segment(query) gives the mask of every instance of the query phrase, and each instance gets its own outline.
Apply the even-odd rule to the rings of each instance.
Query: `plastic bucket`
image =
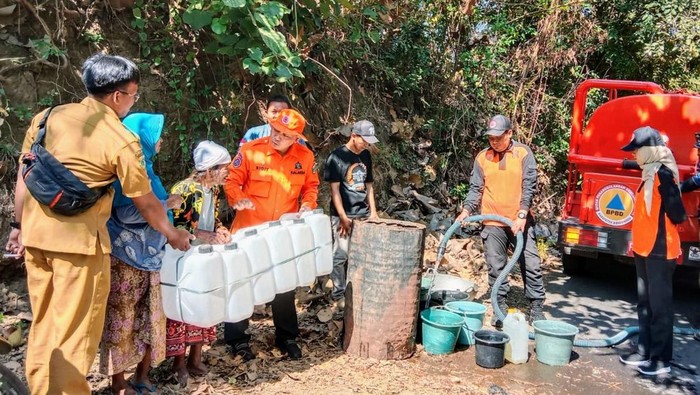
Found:
[[[425,351],[430,354],[436,355],[449,353],[453,351],[460,333],[464,320],[462,316],[448,311],[444,309],[435,307],[424,310],[420,313],[422,321],[422,340]]]
[[[540,320],[532,323],[535,334],[535,343],[537,359],[540,362],[549,365],[558,366],[565,365],[569,363],[575,337],[579,330],[574,326],[560,321],[550,320]]]
[[[474,333],[476,348],[476,362],[479,366],[490,369],[499,368],[503,366],[505,362],[505,344],[510,340],[508,335],[502,332],[486,330],[481,330]]]
[[[449,302],[444,306],[447,310],[463,316],[465,320],[458,339],[458,345],[475,345],[474,335],[475,332],[481,330],[485,313],[487,309],[483,304],[469,301],[452,301],[454,302]]]

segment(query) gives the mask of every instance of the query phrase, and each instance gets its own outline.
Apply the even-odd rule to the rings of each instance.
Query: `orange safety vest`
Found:
[[[229,166],[227,179],[224,188],[229,205],[233,205],[243,198],[249,198],[255,206],[254,210],[238,210],[232,225],[232,233],[240,229],[279,219],[282,214],[296,212],[300,209],[300,201],[313,209],[317,207],[317,202],[319,179],[314,166],[315,162],[313,154],[307,147],[294,143],[283,156],[270,145],[270,136],[255,140],[243,145]]]
[[[485,149],[477,156],[475,166],[480,166],[484,176],[484,186],[481,204],[481,214],[495,214],[514,220],[520,208],[520,202],[522,195],[523,173],[523,160],[529,153],[524,145],[514,142],[512,147],[504,153],[504,157],[499,162],[498,155],[491,149]],[[503,226],[501,222],[491,221],[484,221],[485,225]]]
[[[658,190],[660,183],[658,176],[655,174],[652,198],[651,211],[647,213],[644,197],[643,187],[640,187],[636,194],[632,226],[632,251],[641,256],[648,257],[654,247],[659,229],[658,221],[661,204],[661,196]],[[667,215],[665,215],[666,245],[667,249],[666,256],[667,259],[674,259],[681,255],[682,251],[677,226],[670,221]]]

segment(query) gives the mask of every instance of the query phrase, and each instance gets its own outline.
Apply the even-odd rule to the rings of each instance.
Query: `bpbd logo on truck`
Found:
[[[595,200],[595,211],[599,219],[606,224],[613,226],[620,226],[625,225],[631,222],[633,218],[632,213],[634,205],[634,196],[632,190],[626,186],[621,184],[610,184],[601,189],[596,195]]]

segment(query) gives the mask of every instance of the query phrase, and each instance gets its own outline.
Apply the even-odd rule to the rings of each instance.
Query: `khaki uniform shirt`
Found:
[[[114,111],[107,106],[89,97],[80,102],[55,107],[49,116],[44,144],[47,150],[61,162],[89,187],[94,188],[104,187],[119,178],[125,196],[133,198],[148,194],[151,190],[138,138],[133,134],[127,131]],[[63,216],[38,203],[28,191],[25,196],[22,218],[22,241],[24,245],[48,251],[94,255],[98,244],[104,253],[111,253],[110,240],[106,225],[110,215],[114,192],[112,188],[90,208],[76,216]],[[25,137],[21,152],[28,152],[38,133],[38,124],[44,115],[43,111],[34,117]]]

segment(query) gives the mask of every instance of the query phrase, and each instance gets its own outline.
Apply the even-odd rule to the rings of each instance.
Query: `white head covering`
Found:
[[[204,140],[197,145],[193,152],[193,155],[196,171],[204,171],[219,165],[231,163],[231,157],[226,148],[213,142],[208,140]]]
[[[636,161],[642,168],[642,177],[644,184],[644,196],[647,212],[651,212],[651,203],[654,181],[655,176],[662,164],[669,168],[672,171],[676,184],[679,179],[679,173],[677,165],[672,152],[667,146],[642,146],[637,150],[636,157]]]

